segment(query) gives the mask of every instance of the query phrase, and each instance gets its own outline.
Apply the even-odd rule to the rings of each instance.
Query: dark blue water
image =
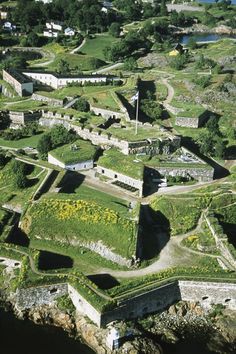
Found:
[[[6,312],[0,308],[0,353],[3,354],[72,354],[92,354],[94,353],[90,348],[71,338],[60,328],[49,326],[44,326],[36,325],[32,322],[27,320],[22,321],[15,318],[11,312]]]
[[[203,3],[215,3],[215,0],[198,0],[198,2]],[[231,4],[236,5],[236,0],[231,0]]]
[[[199,33],[195,34],[192,34],[184,35],[180,37],[180,43],[185,44],[187,44],[190,38],[192,38],[197,42],[208,42],[217,41],[221,39],[228,38],[235,38],[236,40],[236,36],[234,35],[221,34],[205,33]]]

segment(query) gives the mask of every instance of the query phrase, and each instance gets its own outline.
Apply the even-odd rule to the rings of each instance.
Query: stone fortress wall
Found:
[[[63,124],[67,129],[71,129],[75,130],[80,137],[86,140],[90,140],[94,145],[99,145],[103,147],[109,146],[113,146],[121,150],[125,155],[132,154],[146,150],[147,147],[149,150],[152,145],[155,146],[158,139],[148,139],[136,142],[130,142],[123,140],[117,138],[108,133],[90,129],[73,124],[72,117],[69,117],[70,122],[66,116],[62,116],[61,114],[57,113],[51,117],[51,113],[43,112],[42,118],[38,121],[40,125],[48,127],[52,127],[57,124]],[[161,140],[165,146],[165,141],[167,145],[172,144],[176,149],[180,144],[180,138],[171,136]]]
[[[34,93],[33,93],[31,97],[34,101],[46,102],[51,106],[59,107],[63,107],[64,103],[64,100],[63,100],[52,98],[42,95]]]
[[[21,310],[37,306],[53,303],[57,298],[68,293],[77,311],[90,318],[96,324],[100,327],[104,327],[109,323],[116,320],[125,320],[134,319],[151,313],[163,311],[171,305],[181,300],[186,301],[198,302],[203,306],[208,308],[213,304],[221,304],[230,309],[236,310],[236,284],[195,281],[173,281],[173,282],[142,293],[138,295],[134,295],[130,298],[119,302],[117,307],[112,310],[101,313],[95,308],[73,287],[65,283],[61,284],[49,285],[17,290],[16,295],[16,307]]]

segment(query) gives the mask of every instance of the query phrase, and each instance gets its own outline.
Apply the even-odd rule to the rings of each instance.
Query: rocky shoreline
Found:
[[[133,334],[118,350],[112,351],[107,348],[106,341],[108,330],[99,328],[95,325],[87,318],[79,314],[72,311],[59,309],[56,304],[42,306],[22,311],[16,309],[13,299],[2,295],[0,305],[9,311],[13,311],[17,318],[23,320],[29,320],[39,325],[49,325],[59,327],[68,333],[69,336],[87,345],[98,354],[109,354],[113,353],[120,354],[140,354],[142,353],[165,354],[175,353],[175,347],[188,342],[205,348],[207,353],[229,354],[236,352],[236,311],[227,310],[221,305],[213,305],[210,310],[202,308],[198,303],[180,302],[160,314],[154,314],[139,320],[127,323],[123,322],[116,323],[115,325],[121,332],[129,328],[131,329]]]
[[[236,29],[234,29],[228,26],[224,25],[220,25],[216,27],[210,28],[208,26],[201,24],[195,24],[190,27],[185,27],[187,28],[181,27],[175,27],[174,29],[174,33],[183,35],[186,34],[195,34],[202,33],[202,34],[206,33],[219,34],[236,35]]]

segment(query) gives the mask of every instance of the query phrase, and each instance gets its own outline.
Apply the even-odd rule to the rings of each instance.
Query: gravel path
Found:
[[[86,39],[84,38],[81,44],[76,48],[71,51],[70,54],[74,54],[80,50],[85,44],[86,43]]]

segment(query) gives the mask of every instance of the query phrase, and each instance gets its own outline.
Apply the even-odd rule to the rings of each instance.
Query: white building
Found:
[[[58,31],[62,31],[63,27],[63,23],[58,21],[49,21],[51,22],[46,22],[46,28],[49,29]]]
[[[110,350],[114,350],[119,348],[119,345],[120,335],[118,330],[114,328],[111,328],[108,333],[106,342],[107,346]]]
[[[82,75],[78,77],[76,76],[69,76],[65,77],[49,72],[42,72],[24,71],[23,74],[34,81],[35,82],[40,84],[44,84],[53,88],[54,89],[58,89],[67,86],[67,84],[72,83],[81,83],[83,86],[85,82],[98,83],[102,82],[105,83],[107,82],[107,76],[97,75]]]
[[[54,31],[50,29],[51,30],[45,30],[43,31],[43,35],[44,37],[53,38],[57,38],[59,34],[59,33],[58,31]]]
[[[94,164],[92,159],[90,160],[83,161],[77,162],[75,161],[74,163],[68,164],[65,163],[56,158],[49,152],[48,155],[48,162],[52,164],[60,167],[67,170],[74,171],[79,171],[91,169],[93,168]]]

